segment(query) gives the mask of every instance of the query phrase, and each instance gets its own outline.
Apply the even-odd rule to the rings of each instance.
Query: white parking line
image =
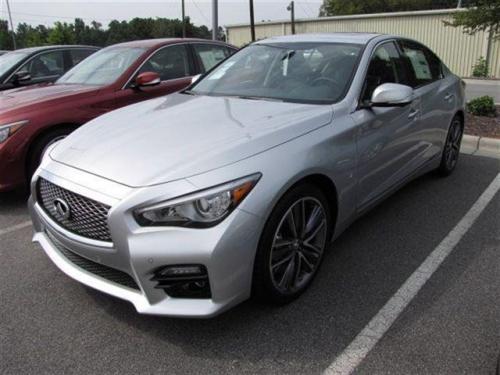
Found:
[[[4,229],[0,229],[0,236],[10,233],[14,231],[19,230],[24,228],[29,227],[32,225],[31,221],[26,221],[21,223]]]
[[[341,374],[346,375],[352,373],[389,329],[394,322],[451,252],[471,227],[482,212],[500,189],[500,172],[467,213],[418,268],[372,319],[350,344],[333,362],[324,372],[325,375],[336,375]]]

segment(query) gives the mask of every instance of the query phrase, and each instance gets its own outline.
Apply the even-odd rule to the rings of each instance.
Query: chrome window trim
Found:
[[[178,42],[180,43],[175,43],[166,45],[159,48],[150,53],[147,57],[140,65],[131,75],[127,81],[120,90],[126,90],[133,79],[142,67],[157,53],[169,47],[181,45],[185,45],[187,46],[192,43],[184,42]],[[186,78],[191,77],[189,74],[188,76],[176,78],[168,80],[164,80],[160,82],[168,82]],[[189,51],[187,51],[188,57],[189,60]]]

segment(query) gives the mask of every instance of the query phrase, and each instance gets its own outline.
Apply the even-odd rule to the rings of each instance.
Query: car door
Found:
[[[357,128],[357,144],[358,160],[357,164],[358,184],[358,208],[362,210],[387,192],[395,185],[417,168],[417,156],[420,152],[419,147],[420,100],[416,97],[411,104],[400,107],[371,107],[369,103],[374,90],[380,85],[386,83],[408,83],[408,72],[399,50],[394,41],[389,41],[378,45],[373,52],[367,71],[358,109],[351,115]]]
[[[456,104],[455,90],[453,87],[454,81],[451,77],[445,78],[441,61],[426,47],[416,42],[404,40],[400,40],[399,43],[410,74],[410,84],[414,89],[414,93],[421,101],[421,115],[419,139],[421,143],[421,152],[420,159],[422,163],[433,157],[441,156],[442,144],[439,140],[444,140],[448,125],[449,125],[454,114],[453,110]]]
[[[19,86],[37,84],[47,82],[53,82],[59,78],[66,71],[65,66],[65,58],[63,50],[54,50],[40,53],[35,56],[22,65],[15,73],[26,72],[30,75],[30,79],[19,83]]]
[[[117,105],[120,107],[156,97],[169,94],[180,90],[188,86],[191,82],[191,78],[194,70],[192,61],[186,44],[177,44],[163,47],[156,51],[148,58],[131,78],[129,82],[124,89],[117,93],[116,98]],[[155,86],[138,88],[133,88],[133,82],[138,75],[145,72],[154,72],[160,75],[161,83]]]

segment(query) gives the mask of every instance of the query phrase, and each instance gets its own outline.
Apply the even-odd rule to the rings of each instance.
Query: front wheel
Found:
[[[45,134],[35,141],[33,145],[31,146],[26,168],[26,174],[28,184],[32,176],[40,164],[45,154],[50,146],[59,141],[63,139],[75,129],[72,127],[61,127]]]
[[[460,116],[456,115],[453,119],[450,126],[447,137],[444,147],[440,166],[438,168],[438,172],[443,176],[447,176],[451,174],[454,170],[457,164],[459,156],[461,143],[463,134],[463,122]]]
[[[305,184],[297,187],[288,192],[278,203],[271,214],[262,234],[258,249],[254,268],[253,291],[256,296],[273,303],[282,304],[287,303],[297,298],[311,283],[319,268],[332,231],[332,221],[328,202],[323,192],[313,185]]]

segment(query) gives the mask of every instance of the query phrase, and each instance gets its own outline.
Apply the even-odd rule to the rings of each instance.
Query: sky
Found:
[[[181,0],[107,0],[103,1],[61,0],[44,1],[40,0],[9,0],[13,19],[14,26],[21,22],[25,22],[34,25],[42,24],[50,25],[57,21],[72,22],[75,17],[81,18],[87,23],[96,20],[106,26],[112,19],[129,20],[135,17],[152,17],[181,18]],[[249,5],[248,0],[219,0],[219,26],[243,23],[249,23]],[[290,14],[286,9],[291,0],[254,0],[255,23],[265,20],[282,20],[290,18]],[[186,16],[189,16],[196,26],[205,25],[211,29],[212,25],[212,11],[211,0],[185,0]],[[322,0],[300,0],[295,2],[295,8],[296,18],[312,18],[318,15]],[[0,0],[0,18],[7,19],[7,13],[6,0]]]

